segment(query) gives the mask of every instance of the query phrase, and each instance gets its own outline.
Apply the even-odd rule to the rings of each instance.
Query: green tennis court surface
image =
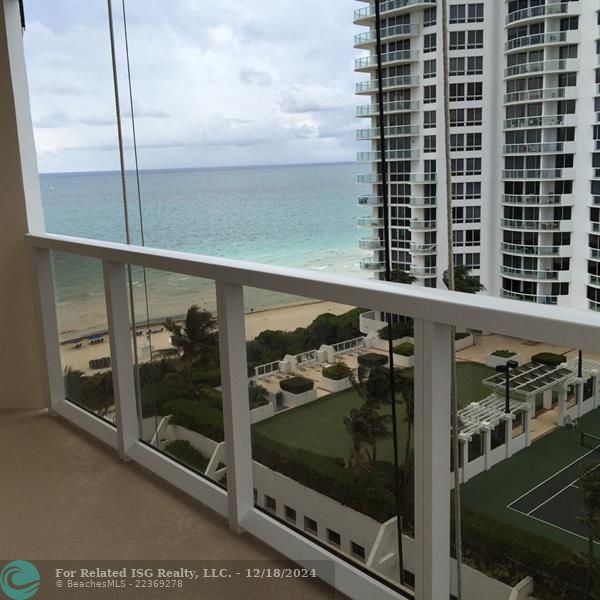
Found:
[[[509,509],[573,535],[587,539],[587,531],[581,519],[583,506],[580,485],[581,468],[584,464],[592,470],[600,468],[600,447],[592,449],[578,459],[572,462],[513,501],[507,507]]]

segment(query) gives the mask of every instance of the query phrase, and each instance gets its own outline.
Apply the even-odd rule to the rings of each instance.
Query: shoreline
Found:
[[[327,301],[314,301],[298,302],[255,310],[251,309],[245,313],[246,335],[246,340],[250,341],[266,329],[292,331],[299,327],[305,327],[312,323],[317,316],[324,313],[341,314],[355,307]],[[96,328],[95,332],[88,333],[84,336],[74,337],[60,342],[61,365],[63,369],[67,366],[81,371],[86,375],[105,371],[107,369],[91,369],[88,361],[110,356],[109,337],[105,327],[102,331]],[[147,335],[135,336],[138,348],[138,358],[141,363],[149,361],[151,352],[172,348],[170,338],[170,334],[166,329]],[[86,342],[86,338],[99,335],[104,338],[103,342],[92,344]],[[146,322],[136,325],[136,330],[144,332],[147,326]],[[74,345],[79,339],[84,343],[78,348]],[[155,325],[162,323],[163,319],[154,319]]]

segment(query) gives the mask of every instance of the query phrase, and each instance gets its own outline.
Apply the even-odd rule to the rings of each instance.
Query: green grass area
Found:
[[[477,476],[463,486],[463,504],[471,509],[491,516],[498,520],[553,540],[578,550],[584,551],[586,546],[585,540],[506,508],[510,503],[589,451],[580,445],[580,431],[564,428],[560,428],[535,442],[529,447],[519,452],[508,460],[503,461],[489,470]],[[600,436],[600,409],[596,409],[579,419],[580,429]]]
[[[301,448],[325,456],[348,458],[350,450],[351,439],[344,426],[343,417],[349,414],[351,409],[360,407],[362,402],[354,390],[350,389],[338,393],[329,395],[306,405],[286,411],[253,426],[255,430],[272,439],[291,447]],[[495,370],[477,363],[464,362],[457,364],[457,375],[460,402],[463,406],[489,395],[489,390],[481,384],[481,379],[493,374]],[[407,425],[404,421],[405,417],[405,409],[403,403],[398,403],[397,409],[399,448],[403,453],[407,432]],[[391,438],[378,442],[378,460],[393,462],[393,443]],[[380,411],[391,415],[391,405],[384,405]]]

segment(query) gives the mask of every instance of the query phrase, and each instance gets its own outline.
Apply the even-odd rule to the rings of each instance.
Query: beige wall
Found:
[[[17,0],[0,0],[0,409],[40,407],[44,405],[39,341],[30,256],[24,242],[24,235],[28,230],[28,220],[32,231],[43,229],[39,187],[22,48]],[[25,197],[31,205],[26,206]]]

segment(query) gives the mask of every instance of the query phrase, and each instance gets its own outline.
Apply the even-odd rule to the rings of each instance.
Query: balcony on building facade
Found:
[[[409,273],[415,277],[420,278],[425,278],[432,277],[436,275],[436,266],[431,267],[427,267],[414,265],[410,265]]]
[[[600,287],[600,275],[590,274],[589,275],[589,283],[594,286],[599,287]]]
[[[437,220],[430,220],[412,219],[410,222],[410,228],[416,230],[435,230],[437,227]]]
[[[419,131],[419,125],[402,125],[400,126],[390,126],[385,128],[385,136],[388,137],[413,136],[418,135]],[[366,140],[379,139],[380,135],[380,130],[379,126],[374,128],[368,128],[358,129],[356,132],[356,140]]]
[[[532,46],[557,43],[562,43],[566,41],[568,32],[566,31],[553,31],[555,32],[542,33],[524,36],[512,39],[505,43],[505,51],[508,52]]]
[[[600,260],[600,249],[594,248],[590,248],[590,258],[594,260]]]
[[[380,196],[368,195],[358,196],[358,202],[357,202],[359,206],[367,206],[378,207],[383,205],[383,198]]]
[[[533,154],[556,153],[568,152],[566,151],[564,142],[549,142],[545,143],[531,143],[513,144],[503,145],[503,154]]]
[[[415,87],[419,85],[419,76],[404,75],[396,76],[382,79],[382,88],[387,91],[400,88]],[[356,83],[355,90],[355,94],[369,94],[378,93],[379,84],[377,79],[372,79],[370,80]]]
[[[561,246],[550,246],[530,245],[516,244],[504,242],[501,245],[502,251],[512,254],[534,256],[559,256],[561,252]],[[570,246],[564,246],[567,251]]]
[[[547,116],[537,116],[513,118],[504,120],[503,125],[504,129],[521,128],[548,127],[553,127],[572,124],[575,125],[575,121],[573,118],[567,119],[564,117],[574,117],[574,115],[549,115]]]
[[[359,216],[357,222],[359,227],[374,228],[380,228],[384,227],[384,219],[376,217],[368,216]]]
[[[409,159],[414,160],[419,158],[419,149],[401,149],[399,150],[387,150],[385,154],[387,160],[404,160]],[[382,153],[379,151],[375,151],[371,152],[357,152],[357,162],[373,162],[380,161],[382,157]]]
[[[437,244],[433,243],[425,244],[411,243],[410,250],[412,254],[435,254],[437,250]]]
[[[415,112],[419,110],[421,104],[417,101],[396,101],[392,102],[385,102],[383,106],[384,112],[385,115],[403,112]],[[375,103],[376,104],[370,104],[357,106],[356,111],[356,117],[371,117],[379,115],[379,104]]]
[[[389,38],[399,39],[416,36],[419,32],[419,27],[415,24],[401,24],[392,26],[381,28],[381,39],[385,40]],[[354,40],[354,48],[366,49],[376,44],[377,38],[375,29],[355,35]]]
[[[359,248],[366,250],[384,250],[384,240],[377,238],[359,238]]]
[[[539,206],[546,205],[548,206],[564,204],[573,197],[562,195],[517,195],[505,194],[501,197],[504,204],[517,205],[535,205]]]
[[[520,21],[531,19],[536,19],[555,15],[568,14],[569,10],[567,2],[562,2],[528,7],[511,13],[507,15],[506,20],[507,25]]]
[[[421,197],[409,197],[409,205],[416,207],[427,207],[436,206],[437,202],[437,196],[425,196]]]
[[[556,305],[557,303],[558,297],[554,295],[537,295],[520,293],[511,291],[512,290],[501,289],[501,297],[517,300],[541,304],[552,305]]]
[[[593,221],[592,223],[591,221],[591,231],[594,233],[600,233],[600,223],[598,222]]]
[[[432,172],[428,172],[424,173],[408,173],[408,181],[415,183],[420,183],[424,184],[428,183],[432,183],[436,181],[436,173]]]
[[[385,270],[385,262],[377,260],[371,257],[367,257],[360,260],[360,268],[365,270],[372,271],[381,272]]]
[[[527,179],[563,179],[563,169],[512,169],[510,170],[502,170],[502,179],[516,179],[520,180]],[[564,179],[571,179],[567,176],[564,176]]]
[[[390,0],[380,3],[380,12],[381,16],[390,17],[398,13],[405,12],[411,9],[423,8],[436,3],[437,0]],[[375,18],[376,14],[374,4],[370,5],[354,11],[354,24],[367,24]]]
[[[501,273],[514,278],[540,280],[558,280],[559,271],[532,269],[526,269],[501,265]]]
[[[592,196],[592,204],[595,205],[600,205],[600,195],[596,195]]]
[[[504,95],[504,103],[507,104],[520,102],[539,101],[549,101],[556,100],[567,97],[576,97],[576,88],[572,86],[570,87],[536,88],[536,89],[523,90],[511,92]]]
[[[384,53],[381,57],[382,65],[388,66],[394,64],[413,62],[417,61],[419,58],[419,51],[402,50]],[[377,69],[378,64],[377,55],[371,55],[355,59],[355,71],[362,72],[368,72]]]
[[[588,302],[589,309],[595,311],[600,311],[600,302],[597,302],[590,300]]]
[[[577,59],[556,59],[554,60],[547,60],[543,61],[527,62],[515,65],[505,68],[504,73],[505,78],[510,78],[527,74],[544,72],[542,73],[566,71],[573,71],[578,69]]]
[[[570,225],[572,221],[548,220],[535,220],[511,219],[501,218],[501,226],[510,229],[524,230],[553,231],[565,230],[562,224],[566,227]]]

